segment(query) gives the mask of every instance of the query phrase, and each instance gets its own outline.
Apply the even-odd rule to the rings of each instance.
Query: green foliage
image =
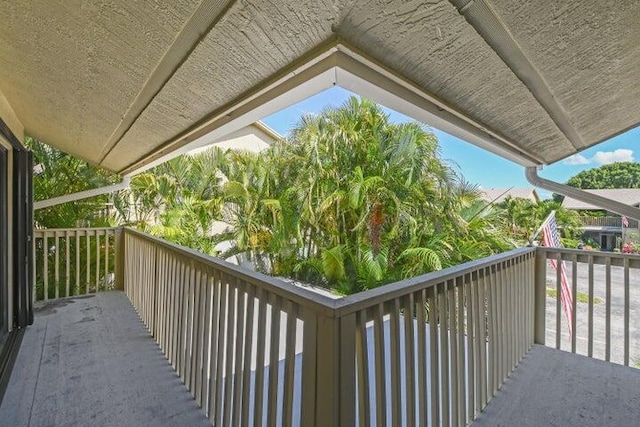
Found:
[[[619,162],[583,171],[568,180],[567,184],[572,187],[584,189],[605,189],[628,188],[640,188],[640,164],[633,162]]]
[[[55,197],[110,185],[121,180],[118,176],[91,165],[84,161],[59,151],[33,138],[27,137],[25,142],[27,147],[32,151],[37,171],[34,175],[33,182],[34,201],[49,199]],[[110,223],[109,218],[103,214],[109,200],[109,195],[102,195],[78,201],[66,203],[34,211],[34,221],[37,226],[43,228],[65,228],[106,226]]]
[[[45,273],[43,269],[36,269],[35,286],[38,298],[43,299],[46,291],[49,297],[67,295],[67,283],[70,295],[76,295],[95,288],[97,282],[101,288],[106,286],[108,280],[103,273],[110,270],[104,268],[105,260],[101,258],[102,266],[100,271],[87,266],[95,266],[98,254],[96,250],[96,237],[69,237],[64,233],[60,233],[56,236],[47,237],[46,247],[44,239],[37,239],[35,243],[35,265],[44,265],[44,257],[48,257],[48,266],[54,266],[56,258],[63,260],[68,258],[74,260],[77,254],[83,259],[83,263],[70,262],[69,269],[57,272],[51,267],[46,275],[47,289],[45,290]],[[91,165],[86,162],[59,151],[31,137],[26,137],[26,145],[32,151],[36,168],[33,179],[34,200],[44,200],[55,197],[110,185],[121,180],[118,176]],[[78,201],[66,203],[34,211],[34,225],[39,228],[53,229],[57,228],[100,227],[114,225],[114,219],[106,215],[106,207],[112,197],[108,195],[102,195]],[[112,251],[106,260],[111,266],[114,262],[114,256]],[[105,237],[101,236],[100,244],[105,245]],[[114,242],[111,236],[109,244],[113,247]]]
[[[219,239],[213,236],[211,230],[215,221],[221,217],[222,201],[222,190],[218,170],[221,162],[226,160],[223,152],[215,149],[195,155],[184,155],[169,161],[133,178],[129,189],[122,191],[113,199],[119,214],[119,221],[125,225],[135,226],[152,234],[211,255],[216,255],[215,246]]]
[[[567,247],[574,247],[572,241],[580,235],[581,222],[577,212],[563,208],[560,202],[553,200],[544,200],[537,202],[528,199],[516,198],[507,198],[505,201],[499,204],[499,208],[504,209],[504,216],[506,223],[506,227],[519,242],[524,243],[528,242],[529,240],[549,214],[554,210],[557,224],[562,230],[563,238],[567,241],[562,243]]]
[[[433,134],[417,123],[392,124],[378,105],[352,97],[341,107],[302,117],[288,139],[276,143],[258,156],[245,153],[225,153],[228,161],[219,163],[220,172],[228,180],[223,187],[224,204],[232,209],[231,219],[236,251],[247,253],[264,272],[295,278],[332,288],[341,293],[351,293],[495,253],[514,246],[500,229],[498,211],[494,209],[483,210],[478,189],[467,183],[439,158],[437,141]]]
[[[230,238],[234,245],[219,256],[224,258],[241,254],[259,270],[270,274],[289,277],[334,289],[338,292],[348,294],[496,253],[513,247],[513,242],[502,229],[502,212],[481,202],[479,190],[466,182],[439,158],[437,141],[433,134],[417,123],[392,124],[379,106],[369,101],[352,98],[341,107],[302,117],[288,139],[276,142],[267,150],[259,154],[211,149],[196,155],[180,157],[134,178],[129,191],[121,193],[115,202],[125,223],[135,225],[154,234],[207,253],[214,253],[214,244]],[[231,232],[215,235],[210,231],[212,222],[224,216],[231,227]]]
[[[133,178],[129,189],[110,198],[119,213],[113,219],[197,250],[225,258],[240,254],[261,272],[305,281],[349,294],[487,256],[513,248],[517,240],[526,241],[550,211],[556,209],[558,221],[568,235],[578,222],[555,202],[532,203],[520,200],[509,200],[500,206],[487,205],[480,197],[481,192],[440,159],[436,137],[427,129],[416,123],[394,124],[378,105],[352,97],[341,108],[324,110],[321,114],[303,116],[287,140],[278,141],[258,155],[246,152],[223,151],[215,148],[193,155],[183,155]],[[116,179],[84,164],[78,165],[84,184],[103,185]],[[232,241],[232,247],[221,254],[216,254],[216,244],[226,240]],[[223,218],[230,226],[229,231],[214,230],[217,221]],[[91,213],[82,211],[81,216],[92,218]],[[62,194],[84,189],[67,189]],[[60,179],[56,176],[45,176],[51,180]]]
[[[577,291],[576,299],[577,303],[585,304],[589,303],[589,294],[579,291]],[[557,296],[557,290],[553,288],[547,288],[546,292],[547,296],[555,299]],[[597,305],[604,303],[604,299],[594,296],[593,303]]]

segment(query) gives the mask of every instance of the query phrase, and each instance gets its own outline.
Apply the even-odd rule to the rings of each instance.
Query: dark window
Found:
[[[7,236],[8,226],[8,197],[7,199],[8,175],[7,150],[0,146],[0,347],[5,338],[8,331],[8,273],[7,269],[8,263],[8,252],[9,244]]]

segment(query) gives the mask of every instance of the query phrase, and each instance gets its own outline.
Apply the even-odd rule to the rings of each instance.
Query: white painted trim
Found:
[[[74,193],[39,201],[34,201],[33,206],[34,211],[37,210],[65,203],[88,198],[100,195],[107,194],[122,190],[129,187],[130,180],[130,176],[125,176],[121,183],[89,190]]]
[[[196,148],[213,143],[242,128],[253,124],[263,118],[336,85],[352,91],[427,124],[434,126],[473,144],[524,166],[532,166],[545,163],[533,153],[527,153],[505,137],[486,127],[413,84],[342,43],[337,43],[293,70],[286,73],[264,87],[257,87],[253,94],[230,105],[201,124],[171,141],[158,151],[129,166],[123,172],[130,175],[141,172]]]
[[[500,156],[524,166],[532,166],[543,162],[524,153],[513,144],[509,143],[506,139],[488,131],[479,124],[443,108],[440,103],[435,103],[430,96],[408,85],[404,85],[357,62],[353,62],[337,70],[337,85],[351,91],[362,95],[378,103],[410,117],[418,121],[434,127]]]
[[[525,172],[527,180],[533,185],[555,193],[570,197],[593,205],[599,206],[609,211],[614,212],[632,219],[640,221],[640,209],[629,205],[576,188],[570,186],[545,179],[539,176],[537,172],[537,167],[527,167]]]
[[[270,127],[266,125],[266,124],[259,120],[252,124],[252,126],[266,134],[271,138],[276,141],[281,139],[284,137]]]

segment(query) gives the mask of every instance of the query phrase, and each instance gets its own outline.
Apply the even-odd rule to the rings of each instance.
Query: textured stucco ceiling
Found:
[[[37,2],[19,0],[0,3],[0,13],[4,18],[0,31],[0,88],[27,132],[63,150],[118,172],[145,160],[158,150],[244,97],[285,70],[338,40],[349,44],[405,80],[446,103],[452,109],[546,163],[551,163],[640,123],[640,85],[637,77],[640,66],[640,2],[629,0],[610,2],[487,0],[486,5],[541,78],[578,138],[571,140],[548,108],[489,40],[448,1],[314,0],[245,1],[183,0],[170,2],[104,1],[55,1]]]

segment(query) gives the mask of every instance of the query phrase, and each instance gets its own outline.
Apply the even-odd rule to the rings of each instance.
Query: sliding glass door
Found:
[[[33,323],[32,294],[32,253],[31,246],[33,232],[32,225],[32,155],[21,143],[0,117],[0,402],[8,382],[13,362],[17,356],[20,343],[26,326]]]
[[[9,177],[7,149],[0,145],[0,351],[5,344],[8,332],[9,318],[9,288],[8,257],[9,253],[8,228],[9,220],[8,216],[9,212],[8,205],[9,207],[8,193],[7,195]]]

